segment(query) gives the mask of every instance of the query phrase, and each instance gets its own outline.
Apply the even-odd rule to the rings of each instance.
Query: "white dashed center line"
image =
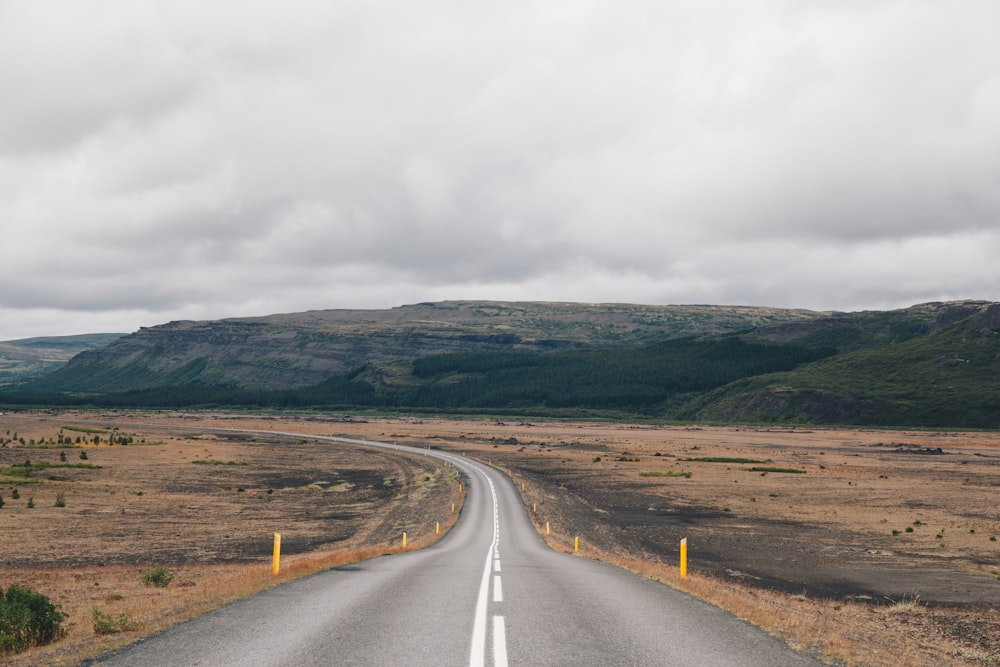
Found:
[[[489,580],[491,561],[494,572],[500,572],[499,537],[499,507],[494,483],[484,471],[479,470],[488,483],[492,497],[494,523],[492,541],[488,550],[479,592],[474,620],[469,663],[471,667],[483,667],[486,660],[486,634]],[[507,667],[506,635],[503,616],[493,616],[493,667]],[[496,574],[493,578],[493,602],[503,602],[501,577]]]
[[[507,667],[508,663],[507,658],[504,616],[493,616],[493,641],[494,667]]]

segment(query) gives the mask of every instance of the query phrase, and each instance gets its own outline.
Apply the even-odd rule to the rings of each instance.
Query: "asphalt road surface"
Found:
[[[475,461],[439,452],[430,453],[454,463],[466,478],[468,494],[460,520],[446,537],[426,550],[378,558],[312,575],[224,607],[98,659],[99,665],[201,665],[215,667],[230,665],[501,666],[510,665],[682,665],[690,667],[817,665],[748,623],[668,587],[597,562],[549,549],[535,531],[508,477]],[[362,442],[329,437],[348,444]]]

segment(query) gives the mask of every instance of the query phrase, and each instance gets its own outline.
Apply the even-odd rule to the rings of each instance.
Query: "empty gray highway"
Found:
[[[430,453],[459,467],[467,481],[468,495],[460,521],[445,538],[426,550],[377,558],[310,576],[227,606],[101,658],[100,665],[469,665],[606,665],[763,666],[816,664],[748,623],[672,589],[609,566],[549,549],[535,531],[508,477],[475,461],[439,452]],[[420,452],[424,451],[369,441],[373,445]],[[346,443],[361,442],[338,438],[327,438]]]

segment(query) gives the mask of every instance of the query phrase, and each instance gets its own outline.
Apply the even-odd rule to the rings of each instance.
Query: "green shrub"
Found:
[[[12,583],[5,593],[0,587],[0,654],[20,652],[32,646],[47,644],[64,635],[66,631],[60,626],[66,617],[58,605],[53,605],[46,596],[27,587]]]
[[[690,478],[693,474],[688,471],[677,471],[670,470],[666,471],[648,471],[640,472],[639,475],[643,477],[677,477]]]
[[[65,507],[66,505],[65,494],[62,492],[58,492],[56,498],[54,505],[56,507]]]
[[[116,616],[102,612],[99,607],[94,607],[92,613],[94,632],[99,635],[118,634],[122,632],[134,630],[139,628],[140,624],[130,619],[126,613],[122,613]]]
[[[142,583],[147,586],[167,587],[175,576],[164,566],[156,566],[143,573],[142,578]]]
[[[720,463],[748,464],[761,463],[765,463],[763,461],[755,459],[736,457],[723,457],[702,457],[681,459],[682,461],[693,462]]]

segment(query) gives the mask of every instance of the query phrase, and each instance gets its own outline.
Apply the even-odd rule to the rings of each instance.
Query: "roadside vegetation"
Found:
[[[0,586],[0,657],[23,651],[28,648],[48,644],[64,635],[65,631],[62,624],[67,618],[59,606],[52,603],[49,598],[29,587],[12,583],[5,592]]]
[[[962,322],[921,336],[904,336],[854,349],[860,343],[846,335],[773,343],[754,333],[676,339],[642,347],[549,351],[474,351],[370,363],[303,389],[273,389],[194,383],[184,373],[171,378],[168,384],[126,392],[99,394],[32,393],[8,390],[0,395],[0,404],[150,408],[200,407],[400,411],[463,414],[494,414],[565,418],[649,419],[727,423],[795,423],[958,428],[1000,428],[995,398],[1000,390],[1000,334],[970,333]],[[126,434],[84,433],[72,438],[71,446],[94,439],[115,444],[131,444]],[[36,443],[37,447],[66,445],[70,435],[61,443]]]

